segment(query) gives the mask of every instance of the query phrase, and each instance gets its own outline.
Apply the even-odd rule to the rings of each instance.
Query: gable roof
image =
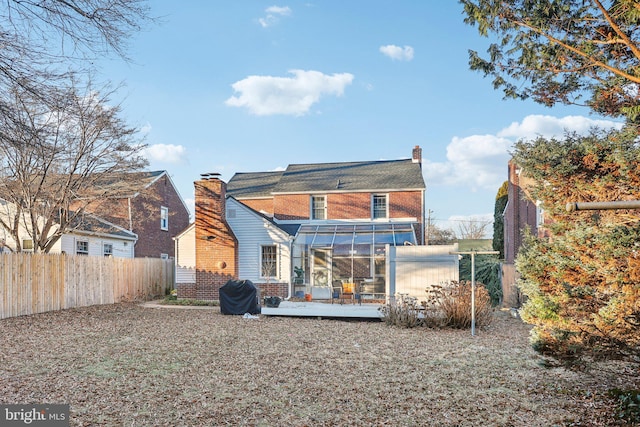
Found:
[[[271,197],[274,189],[282,177],[283,171],[276,172],[237,173],[232,178],[227,185],[227,194],[237,198],[249,197],[254,198],[267,197]]]
[[[286,234],[290,236],[294,236],[297,232],[301,224],[296,223],[288,224],[281,224],[277,222],[271,217],[260,212],[246,205],[235,198],[231,196],[227,198],[236,202],[238,207],[247,211],[260,218],[264,221],[272,225]]]
[[[113,238],[134,241],[138,240],[138,235],[132,232],[105,220],[95,215],[85,212],[78,216],[74,216],[64,234],[76,234],[93,235]],[[0,205],[5,206],[6,211],[0,213],[0,215],[15,215],[15,204],[0,198]],[[58,214],[54,219],[58,225],[60,218]],[[19,227],[25,227],[22,220]]]
[[[392,190],[422,190],[426,188],[420,164],[408,159],[402,160],[298,164],[289,165],[285,171],[280,172],[239,173],[234,175],[227,185],[227,194],[236,198],[249,198],[270,197],[274,194],[294,193],[387,191]]]
[[[82,234],[87,234],[101,236],[106,236],[128,240],[136,241],[138,239],[138,235],[134,233],[107,221],[92,214],[86,213],[81,218],[77,218],[72,225],[72,228],[67,231],[71,234],[77,233]]]

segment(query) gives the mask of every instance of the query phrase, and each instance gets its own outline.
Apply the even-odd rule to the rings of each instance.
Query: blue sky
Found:
[[[151,0],[151,13],[161,19],[131,39],[128,53],[133,61],[103,60],[100,77],[125,85],[118,92],[127,120],[145,135],[150,169],[168,170],[186,203],[193,206],[193,183],[201,173],[218,172],[227,182],[234,173],[283,169],[287,164],[409,158],[414,145],[422,146],[424,175],[427,186],[426,206],[438,226],[455,229],[459,219],[492,217],[496,192],[505,179],[510,146],[520,138],[559,135],[565,129],[586,130],[598,120],[582,107],[543,107],[534,103],[503,99],[486,78],[468,69],[468,48],[485,52],[489,42],[463,22],[462,7],[455,1],[374,0],[366,1],[197,1]]]

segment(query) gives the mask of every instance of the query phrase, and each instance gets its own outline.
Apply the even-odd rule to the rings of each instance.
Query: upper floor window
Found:
[[[267,278],[276,277],[277,267],[277,249],[275,245],[262,245],[261,248],[261,277]]]
[[[387,201],[387,195],[381,195],[377,194],[372,196],[372,215],[373,219],[388,218]]]
[[[160,209],[160,224],[161,230],[163,230],[167,231],[168,229],[168,223],[169,217],[168,208],[163,206]]]
[[[89,253],[89,242],[87,241],[83,241],[79,240],[77,241],[76,242],[76,254],[79,255],[88,255]]]
[[[326,212],[327,208],[326,201],[326,196],[311,196],[311,219],[323,220],[327,218]]]
[[[103,255],[107,257],[112,256],[113,254],[113,244],[109,243],[104,243],[103,246]]]

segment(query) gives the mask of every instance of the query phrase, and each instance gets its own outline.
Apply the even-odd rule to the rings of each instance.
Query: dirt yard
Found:
[[[493,325],[472,337],[468,331],[393,328],[379,321],[352,321],[265,317],[257,319],[221,315],[218,309],[145,308],[135,303],[93,307],[0,320],[0,403],[69,403],[71,408],[71,426],[520,426],[588,426],[623,425],[613,417],[613,401],[606,397],[607,388],[638,388],[640,384],[629,384],[630,369],[609,364],[587,374],[546,367],[528,345],[528,326],[500,311]]]

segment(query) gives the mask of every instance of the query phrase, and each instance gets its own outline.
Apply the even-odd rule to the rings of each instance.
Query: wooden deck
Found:
[[[336,303],[332,304],[328,302],[298,302],[282,301],[278,307],[270,307],[262,306],[261,310],[261,314],[265,316],[280,316],[332,318],[382,318],[382,314],[379,309],[383,304],[369,303],[359,304],[343,303],[345,304]]]

